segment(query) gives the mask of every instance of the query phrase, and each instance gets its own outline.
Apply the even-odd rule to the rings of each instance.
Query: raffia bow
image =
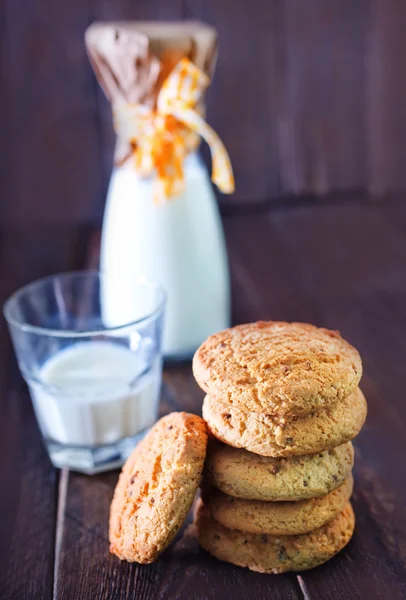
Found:
[[[154,191],[154,200],[161,203],[178,194],[184,189],[183,163],[186,155],[198,146],[200,136],[209,144],[212,158],[212,180],[223,193],[232,193],[234,189],[234,179],[231,163],[227,152],[218,135],[205,121],[199,111],[199,102],[210,81],[206,75],[188,59],[182,58],[164,82],[158,95],[156,110],[140,105],[120,103],[113,106],[114,124],[117,136],[128,140],[133,150],[136,169],[141,176],[147,176],[156,171],[156,187]]]

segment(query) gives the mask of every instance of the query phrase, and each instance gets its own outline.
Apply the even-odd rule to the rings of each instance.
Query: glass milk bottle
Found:
[[[141,273],[160,282],[167,292],[167,303],[162,344],[164,355],[173,358],[188,358],[207,336],[230,325],[230,298],[228,264],[223,231],[215,196],[208,172],[198,153],[198,140],[201,136],[209,143],[213,161],[213,179],[222,190],[228,192],[233,190],[232,173],[227,154],[220,140],[202,118],[202,98],[215,57],[216,36],[213,28],[188,22],[180,24],[155,24],[135,23],[92,25],[86,37],[89,54],[99,80],[112,103],[117,142],[115,165],[110,179],[103,225],[101,251],[101,269],[106,272]],[[112,327],[132,313],[137,300],[135,289],[107,286],[104,290],[104,318]],[[127,80],[120,85],[120,77],[125,71]],[[192,57],[185,40],[191,40]],[[108,63],[110,73],[102,73]],[[143,92],[133,90],[142,86]],[[128,82],[133,77],[132,87]]]

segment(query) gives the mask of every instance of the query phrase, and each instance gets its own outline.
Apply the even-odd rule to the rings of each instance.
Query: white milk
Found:
[[[207,171],[196,153],[185,159],[185,192],[161,206],[153,202],[153,178],[140,179],[131,164],[114,169],[110,182],[104,219],[101,252],[101,269],[111,273],[140,273],[160,282],[167,292],[163,337],[163,354],[175,357],[191,355],[207,336],[229,326],[230,316],[229,281],[227,258],[223,233],[216,200]],[[103,320],[110,326],[132,321],[139,300],[125,279],[103,287]]]
[[[133,436],[152,425],[157,419],[161,378],[160,358],[149,370],[145,361],[125,347],[106,341],[79,342],[58,353],[47,361],[42,368],[38,377],[41,383],[29,383],[36,414],[45,438],[64,445],[94,447],[113,443],[128,436]]]

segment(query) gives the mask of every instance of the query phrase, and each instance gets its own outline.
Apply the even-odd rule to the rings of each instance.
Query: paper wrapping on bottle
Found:
[[[112,106],[117,139],[115,162],[120,165],[132,157],[134,166],[141,175],[146,176],[155,170],[161,191],[155,197],[162,200],[180,193],[184,186],[183,163],[186,154],[197,147],[202,136],[210,146],[213,161],[212,180],[224,193],[231,193],[234,188],[232,169],[226,149],[217,135],[204,120],[204,94],[214,70],[217,56],[217,34],[213,28],[197,21],[165,23],[153,22],[122,22],[94,23],[87,29],[85,37],[88,54],[97,78]]]
[[[85,41],[90,60],[97,78],[109,101],[113,104],[124,102],[131,104],[141,104],[150,108],[154,107],[161,85],[178,62],[185,57],[190,60],[211,78],[214,70],[217,54],[217,35],[214,28],[194,21],[162,23],[155,22],[116,22],[94,23],[86,30]]]

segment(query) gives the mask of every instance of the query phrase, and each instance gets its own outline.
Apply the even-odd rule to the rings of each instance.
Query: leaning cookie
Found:
[[[120,558],[131,562],[150,563],[166,548],[182,524],[192,504],[201,477],[207,446],[207,430],[205,422],[198,416],[186,413],[172,413],[158,421],[143,440],[136,447],[124,466],[115,490],[110,512],[110,551]]]
[[[351,475],[339,488],[322,497],[293,502],[269,502],[238,499],[227,495],[213,488],[203,495],[204,502],[214,519],[226,527],[240,531],[260,534],[265,533],[273,535],[294,535],[306,533],[317,529],[337,516],[344,508],[351,496],[353,488],[353,479]]]
[[[199,544],[211,554],[221,560],[262,573],[281,573],[289,571],[300,571],[313,568],[329,560],[347,545],[353,534],[355,523],[355,517],[350,503],[347,503],[342,512],[329,522],[321,527],[309,533],[293,536],[244,533],[238,530],[226,528],[214,519],[203,502],[199,501],[195,513],[195,521]]]
[[[203,404],[203,416],[212,434],[221,441],[232,446],[265,456],[278,457],[284,457],[296,455],[310,454],[335,447],[351,440],[358,434],[366,418],[367,408],[365,399],[361,390],[358,388],[338,404],[303,417],[296,417],[286,422],[282,422],[267,415],[251,412],[244,412],[233,406],[219,402],[211,397],[206,396]]]
[[[278,416],[302,416],[337,403],[356,389],[362,374],[362,365],[359,353],[336,332],[304,323],[260,322],[235,326],[211,336],[196,351],[193,361],[193,371],[197,382],[206,393],[222,402],[243,410]]]
[[[337,447],[312,454],[282,458],[265,457],[240,448],[236,448],[213,440],[209,443],[204,472],[206,481],[226,494],[239,498],[266,501],[296,501],[323,496],[339,487],[350,475],[354,462],[354,449],[351,441]]]

